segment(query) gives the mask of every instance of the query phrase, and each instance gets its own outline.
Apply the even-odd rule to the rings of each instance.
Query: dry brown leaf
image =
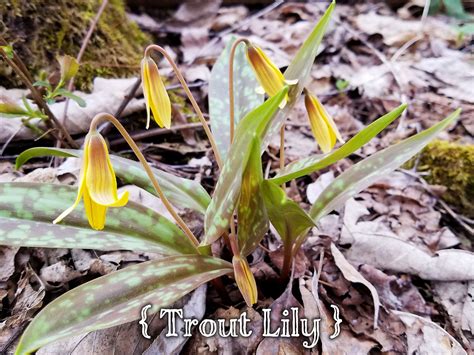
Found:
[[[300,337],[284,338],[283,337],[273,338],[266,337],[259,345],[256,352],[257,355],[276,354],[286,354],[290,355],[309,354],[309,350],[304,348],[303,343],[304,339],[301,335]],[[271,305],[270,329],[267,329],[272,332],[276,329],[281,326],[282,312],[287,309],[289,313],[292,307],[295,307],[299,309],[299,316],[304,318],[304,310],[300,304],[293,295],[291,287],[287,287],[283,294],[274,301]],[[290,317],[289,327],[292,329],[293,319]]]
[[[54,183],[58,184],[60,182],[57,178],[58,173],[57,169],[53,168],[38,168],[24,176],[16,178],[14,181],[19,182],[26,182],[47,183]]]
[[[221,31],[228,27],[232,26],[240,21],[244,20],[247,16],[249,11],[247,7],[240,5],[239,6],[225,7],[221,7],[218,12],[217,16],[214,20],[211,25],[211,30],[216,31]]]
[[[4,246],[0,246],[0,282],[6,282],[15,271],[15,258],[17,251],[18,253],[19,248],[13,247]]]
[[[377,290],[382,303],[383,303],[386,308],[407,311],[411,313],[431,315],[430,314],[438,313],[432,307],[428,305],[419,291],[412,283],[409,275],[402,275],[398,276],[392,275],[388,275],[381,271],[367,264],[360,266],[360,272],[368,281],[372,283]]]
[[[399,317],[407,327],[406,333],[408,345],[408,349],[407,353],[412,354],[430,354],[463,355],[467,355],[467,353],[457,341],[451,335],[438,325],[429,320],[419,316],[409,313],[397,311],[391,311]]]
[[[71,267],[67,265],[63,260],[54,264],[45,267],[41,269],[40,274],[41,280],[47,284],[52,287],[62,287],[66,283],[79,277],[84,274],[79,271],[75,270]]]
[[[301,278],[299,287],[304,305],[305,313],[306,318],[311,319],[317,318],[321,319],[320,326],[320,338],[322,349],[322,354],[327,355],[345,355],[350,348],[351,354],[359,355],[368,354],[377,344],[370,340],[357,337],[342,323],[339,336],[333,339],[329,338],[334,332],[334,321],[332,315],[323,303],[320,301],[318,293],[318,281],[316,273],[312,278],[311,291],[305,286]]]
[[[14,338],[13,337],[17,336],[19,331],[23,329],[27,321],[29,321],[37,311],[42,306],[45,295],[45,289],[41,283],[33,288],[29,280],[37,277],[32,269],[28,267],[21,275],[20,279],[17,284],[17,288],[14,296],[13,307],[11,311],[11,315],[0,322],[0,350],[7,350],[1,348]],[[9,349],[13,352],[14,346],[10,345]]]
[[[219,10],[222,0],[209,0],[205,1],[195,0],[190,0],[183,2],[175,13],[172,19],[167,24],[168,27],[172,26],[173,28],[178,29],[185,27],[209,27]]]
[[[307,185],[306,195],[309,202],[313,205],[321,193],[334,179],[334,174],[333,170],[328,172],[320,175],[316,181]]]
[[[208,43],[209,39],[209,33],[207,27],[192,27],[186,26],[181,32],[182,51],[183,55],[183,61],[187,64],[193,63],[197,56],[201,54],[203,47]]]
[[[430,36],[442,38],[447,41],[456,41],[457,33],[452,27],[445,23],[435,19],[429,19],[424,26],[420,20],[404,20],[391,16],[385,16],[372,12],[365,14],[361,14],[356,16],[355,20],[357,27],[367,34],[382,34],[385,45],[392,46],[400,46],[412,39],[416,36],[426,34]]]
[[[334,261],[344,276],[347,280],[352,282],[361,283],[368,288],[372,296],[373,301],[374,305],[374,329],[378,328],[377,327],[380,304],[379,297],[377,291],[373,285],[368,281],[347,261],[344,256],[332,242],[331,245],[331,250],[334,260]]]
[[[196,331],[182,352],[186,354],[230,354],[250,354],[254,352],[258,344],[261,342],[263,329],[262,318],[259,313],[252,308],[247,307],[240,310],[233,307],[226,308],[228,309],[218,308],[208,319],[224,319],[227,325],[230,320],[234,320],[239,318],[243,312],[246,312],[248,321],[246,329],[253,332],[249,337],[236,336],[222,337],[217,335],[210,337],[205,337]],[[227,326],[226,331],[231,330]],[[237,336],[240,331],[237,328]]]
[[[408,243],[390,236],[377,234],[369,234],[358,232],[353,232],[354,242],[348,250],[346,254],[347,259],[357,263],[369,264],[379,269],[412,274],[427,280],[448,281],[469,281],[474,280],[474,254],[467,251],[459,250],[441,250],[433,255],[428,254]]]
[[[450,322],[454,329],[461,337],[465,337],[465,341],[474,345],[474,282],[434,282],[433,286],[436,296],[436,300],[439,301],[449,316]]]
[[[109,262],[101,257],[93,256],[92,252],[90,251],[79,249],[72,249],[71,254],[74,264],[75,269],[80,272],[86,272],[88,271],[93,274],[97,274],[104,275],[114,271],[119,267],[119,262],[115,263]]]

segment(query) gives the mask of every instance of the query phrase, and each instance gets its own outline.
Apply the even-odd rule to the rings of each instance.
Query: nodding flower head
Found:
[[[328,113],[317,97],[305,89],[305,106],[308,114],[311,127],[313,134],[323,153],[327,153],[332,150],[337,140],[344,143],[339,131],[332,117]]]
[[[159,73],[158,68],[154,60],[146,54],[141,63],[142,82],[147,112],[147,128],[149,127],[150,119],[150,109],[154,119],[160,127],[170,128],[171,122],[171,103],[167,92],[165,86]]]
[[[247,48],[247,57],[256,76],[264,91],[271,97],[277,94],[285,85],[289,84],[281,72],[265,53],[257,46],[248,43]],[[286,104],[287,98],[285,98],[282,107]]]
[[[52,223],[58,223],[68,215],[79,203],[83,199],[86,215],[90,225],[93,229],[100,230],[104,228],[106,217],[106,212],[108,207],[120,207],[125,205],[128,201],[128,191],[124,192],[121,196],[118,197],[116,177],[110,159],[106,142],[100,133],[94,129],[87,134],[85,141],[83,156],[83,160],[80,177],[77,197],[73,205],[66,210],[58,217]]]
[[[244,299],[249,307],[256,303],[258,298],[258,293],[256,285],[255,279],[250,269],[250,267],[245,257],[236,255],[234,255],[232,262],[233,263],[235,279],[238,287]]]

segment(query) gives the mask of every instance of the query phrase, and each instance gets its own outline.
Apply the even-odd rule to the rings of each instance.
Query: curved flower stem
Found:
[[[235,52],[237,47],[240,43],[244,43],[249,46],[250,42],[245,38],[238,38],[233,44],[230,51],[229,64],[229,72],[228,76],[229,82],[229,101],[230,107],[229,105],[230,123],[230,140],[232,144],[234,134],[235,124],[234,101],[234,62]]]
[[[193,233],[179,215],[164,194],[158,182],[147,161],[134,141],[123,126],[113,115],[106,113],[100,113],[94,117],[90,125],[90,130],[95,130],[100,122],[104,120],[111,122],[117,129],[131,148],[143,167],[150,180],[152,183],[155,190],[165,206],[176,222],[193,244],[193,245],[198,246],[199,242]]]
[[[169,54],[160,46],[153,44],[148,46],[145,50],[145,56],[149,55],[150,51],[154,50],[162,54],[171,65],[176,75],[188,97],[194,109],[195,110],[209,140],[219,169],[223,168],[222,167],[222,162],[221,157],[219,152],[213,135],[204,117],[202,112],[192,94],[185,80],[176,64]]]

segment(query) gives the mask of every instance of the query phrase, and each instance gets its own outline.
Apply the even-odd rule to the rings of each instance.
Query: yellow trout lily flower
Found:
[[[305,88],[305,106],[308,114],[311,127],[313,134],[323,153],[327,153],[331,151],[336,143],[336,139],[343,143],[344,142],[336,125],[332,117],[328,113],[317,97],[309,92]]]
[[[234,255],[232,262],[233,263],[235,279],[238,287],[246,303],[249,307],[256,303],[258,298],[258,293],[256,284],[255,279],[250,269],[250,267],[245,257]]]
[[[151,57],[145,56],[141,62],[142,82],[147,112],[147,129],[149,128],[150,118],[150,108],[154,119],[160,127],[170,128],[171,124],[171,102],[163,82],[159,73],[158,68],[155,62]]]
[[[269,97],[276,95],[281,89],[288,84],[294,84],[293,82],[289,83],[278,68],[262,50],[257,46],[248,43],[247,48],[247,57],[256,76],[258,81]],[[288,96],[286,96],[280,105],[280,108],[283,108],[287,102]]]
[[[117,191],[117,184],[115,174],[110,159],[107,146],[105,140],[97,130],[92,130],[86,136],[83,155],[83,161],[81,171],[77,197],[73,205],[66,210],[58,217],[52,223],[58,223],[76,208],[82,198],[84,202],[84,206],[89,224],[93,229],[100,230],[104,228],[106,217],[106,212],[108,207],[123,207],[128,201],[128,191],[124,192],[119,198]]]

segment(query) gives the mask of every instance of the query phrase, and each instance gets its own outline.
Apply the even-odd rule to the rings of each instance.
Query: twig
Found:
[[[202,128],[202,124],[199,122],[195,123],[191,123],[179,125],[172,126],[171,128],[156,128],[141,132],[130,135],[135,141],[168,134],[177,131],[188,129],[194,129],[198,128],[198,129]],[[124,138],[119,138],[114,140],[110,141],[110,146],[114,146],[119,145],[125,142]]]
[[[10,143],[13,139],[20,131],[22,128],[22,126],[20,126],[5,142],[0,150],[0,156],[2,156],[5,150]]]
[[[432,190],[430,186],[426,180],[421,176],[418,173],[410,171],[411,170],[400,169],[400,171],[419,180],[427,192],[436,197],[437,197],[437,201],[446,211],[451,217],[457,221],[459,225],[465,229],[470,235],[474,235],[474,229],[465,223],[447,204],[447,203],[437,196]]]
[[[27,87],[30,91],[37,106],[47,115],[49,119],[44,121],[49,128],[54,128],[58,129],[66,140],[69,146],[70,146],[76,149],[77,145],[64,127],[57,119],[51,111],[38,90],[34,87],[32,82],[29,78],[12,59],[10,59],[3,49],[0,49],[0,54],[4,59],[12,68],[22,81]],[[49,132],[57,139],[62,139],[53,131]]]
[[[408,41],[394,53],[390,60],[393,63],[411,46],[418,41],[423,38],[423,33],[419,34],[413,38]],[[420,22],[421,22],[421,26],[420,31],[423,31],[429,11],[431,1],[429,0],[425,0],[425,3],[422,15]]]
[[[136,93],[139,88],[141,84],[141,77],[139,76],[136,80],[132,87],[130,89],[127,95],[125,95],[120,105],[116,111],[114,115],[118,119],[120,119],[122,114],[124,110],[131,100],[135,97]],[[106,135],[108,134],[112,127],[111,123],[107,121],[107,122],[103,123],[98,129],[101,134]]]
[[[87,33],[84,39],[76,59],[77,62],[80,63],[87,46],[101,16],[106,7],[108,0],[103,0],[101,5],[96,15],[92,21]],[[62,120],[62,124],[65,124],[67,117],[67,113],[69,105],[70,99],[68,96],[66,100]],[[69,82],[67,88],[68,92],[72,90],[74,83],[75,77],[72,77]]]

